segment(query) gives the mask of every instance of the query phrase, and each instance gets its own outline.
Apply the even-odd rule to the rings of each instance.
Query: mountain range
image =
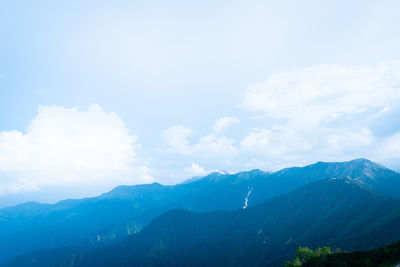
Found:
[[[370,249],[400,239],[400,202],[372,192],[353,179],[337,179],[333,178],[311,183],[296,190],[247,209],[232,211],[219,211],[208,213],[197,213],[184,210],[172,210],[157,218],[139,233],[128,238],[116,245],[73,257],[65,261],[61,266],[232,266],[280,266],[297,247],[307,245],[313,247],[328,245],[348,250],[356,249]]]
[[[400,239],[394,226],[399,223],[398,199],[400,199],[400,174],[365,159],[358,159],[348,162],[328,163],[320,162],[304,167],[287,168],[273,173],[256,170],[234,174],[213,173],[207,176],[193,181],[172,186],[164,186],[156,183],[136,186],[122,186],[95,198],[62,201],[54,205],[42,204],[32,202],[0,210],[0,258],[8,266],[48,266],[55,264],[64,264],[71,266],[101,265],[99,259],[106,267],[118,262],[123,266],[134,262],[135,266],[159,265],[161,259],[165,266],[208,265],[221,261],[222,265],[253,266],[266,264],[273,265],[279,264],[290,255],[297,246],[306,244],[312,246],[331,244],[346,249],[368,249]],[[115,251],[126,252],[117,259],[111,258]],[[384,231],[388,228],[394,235]],[[71,257],[73,253],[80,256]]]

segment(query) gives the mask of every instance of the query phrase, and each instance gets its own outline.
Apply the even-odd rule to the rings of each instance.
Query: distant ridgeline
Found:
[[[373,249],[400,240],[400,174],[365,159],[358,159],[349,162],[331,163],[320,162],[304,167],[287,168],[277,172],[269,173],[256,170],[234,174],[213,173],[200,179],[172,186],[164,186],[156,183],[147,185],[121,186],[99,197],[76,200],[67,200],[51,205],[32,202],[0,210],[0,262],[4,262],[4,266],[281,266],[292,257],[299,246],[313,248],[328,246],[348,251]]]

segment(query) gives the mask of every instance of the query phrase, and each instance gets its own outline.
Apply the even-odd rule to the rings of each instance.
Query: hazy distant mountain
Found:
[[[0,262],[7,260],[15,256],[39,250],[72,246],[81,250],[97,248],[120,240],[127,235],[137,232],[154,218],[169,210],[178,208],[195,211],[234,210],[249,207],[290,191],[310,182],[327,178],[340,177],[347,177],[356,178],[367,187],[400,199],[400,175],[382,166],[364,159],[353,160],[353,161],[338,163],[325,163],[321,162],[301,168],[289,168],[273,173],[269,173],[258,170],[234,174],[214,173],[192,182],[170,186],[164,186],[156,183],[147,185],[129,186],[120,186],[109,192],[98,197],[78,200],[65,200],[53,205],[43,204],[32,202],[0,210]]]
[[[347,250],[358,249],[370,249],[400,239],[400,201],[390,199],[369,190],[356,179],[329,179],[311,183],[292,192],[244,210],[230,211],[220,211],[208,213],[198,213],[182,210],[172,210],[157,218],[139,233],[129,237],[121,243],[81,255],[74,256],[64,261],[62,266],[269,266],[280,265],[292,255],[298,246],[305,246],[313,247],[327,245]]]

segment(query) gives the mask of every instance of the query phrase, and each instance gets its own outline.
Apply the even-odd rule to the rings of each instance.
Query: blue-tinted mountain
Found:
[[[298,246],[307,246],[313,248],[325,245],[346,250],[366,250],[400,240],[400,201],[385,197],[368,189],[358,180],[346,178],[342,179],[333,178],[311,183],[289,193],[251,207],[234,211],[220,211],[205,213],[199,213],[183,210],[172,210],[156,218],[140,232],[127,238],[120,243],[97,250],[72,256],[64,260],[59,266],[226,266],[280,266],[291,257]]]
[[[220,210],[232,210],[250,207],[257,204],[300,187],[310,182],[327,178],[340,177],[347,177],[356,178],[368,188],[373,189],[392,197],[400,198],[400,174],[390,170],[380,165],[364,159],[352,160],[354,161],[335,163],[325,163],[321,162],[304,167],[287,168],[277,172],[272,173],[256,170],[234,174],[227,174],[216,172],[194,181],[172,186],[164,186],[158,183],[134,186],[120,186],[109,192],[98,197],[75,200],[65,200],[53,205],[32,202],[0,210],[0,262],[5,261],[13,257],[32,252],[36,250],[66,247],[78,247],[82,250],[97,248],[120,240],[127,235],[137,232],[158,216],[169,210],[178,208],[202,212]]]

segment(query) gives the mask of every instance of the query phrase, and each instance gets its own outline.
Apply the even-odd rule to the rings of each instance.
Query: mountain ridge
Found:
[[[61,201],[56,204],[32,204],[41,207],[36,211],[29,209],[24,209],[24,204],[14,207],[0,209],[0,251],[3,251],[0,261],[36,250],[56,247],[75,246],[82,243],[91,244],[95,248],[104,243],[86,242],[99,235],[101,240],[119,240],[125,236],[141,229],[149,223],[156,217],[171,209],[180,208],[194,211],[233,210],[252,206],[300,187],[310,182],[326,178],[345,176],[356,178],[363,182],[367,188],[382,189],[390,195],[400,197],[400,192],[395,188],[400,188],[400,174],[390,170],[367,160],[357,160],[348,162],[326,163],[317,163],[303,167],[288,168],[272,173],[256,170],[231,174],[211,174],[190,183],[167,186],[156,183],[146,185],[126,186],[119,186],[108,192],[94,198]],[[373,182],[363,173],[366,168],[376,174]],[[380,181],[389,186],[380,186]],[[110,212],[115,216],[109,217]],[[46,225],[46,232],[42,229]],[[121,230],[114,228],[119,226]]]
[[[287,172],[288,171],[314,167],[320,165],[331,165],[336,164],[340,165],[353,163],[374,166],[381,168],[400,175],[398,172],[391,170],[387,168],[383,165],[379,163],[374,162],[364,158],[358,158],[349,161],[339,162],[331,162],[319,161],[315,163],[300,167],[288,167],[274,172],[261,170],[262,169],[254,169],[231,174],[226,172],[222,173],[217,171],[212,172],[204,176],[194,180],[190,182],[190,183],[208,179],[209,180],[217,176],[226,176],[246,174],[255,173],[261,173],[265,175],[275,175]],[[131,185],[119,185],[107,192],[94,197],[88,197],[80,199],[69,199],[61,200],[53,204],[46,203],[34,201],[30,201],[11,206],[0,208],[0,211],[18,207],[26,205],[37,204],[49,206],[60,205],[61,203],[71,201],[71,202],[91,199],[96,198],[101,198],[111,193],[116,192],[123,188],[127,189],[144,187],[161,186],[167,187],[172,186],[176,186],[184,184],[187,184],[186,181],[193,179],[191,178],[175,185],[165,185],[155,182],[147,184]]]
[[[310,183],[300,188],[244,210],[198,213],[180,209],[171,210],[156,218],[140,232],[113,246],[79,255],[63,262],[62,266],[161,266],[216,266],[280,266],[298,246],[307,245],[313,247],[328,244],[335,247],[345,238],[349,239],[342,249],[352,249],[352,242],[361,236],[364,242],[356,245],[357,249],[370,249],[376,244],[380,245],[400,239],[400,230],[396,226],[400,221],[400,202],[372,191],[351,178],[331,178]],[[385,219],[372,221],[371,218],[381,218],[390,216],[390,220]],[[365,216],[364,209],[371,209]]]

